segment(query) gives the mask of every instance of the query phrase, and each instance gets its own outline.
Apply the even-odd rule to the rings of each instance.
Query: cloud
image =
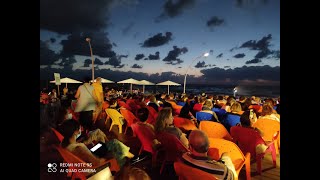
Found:
[[[245,54],[244,53],[240,53],[233,56],[233,57],[237,58],[241,58],[245,57]]]
[[[90,37],[93,54],[102,57],[112,57],[116,55],[116,54],[112,49],[112,45],[105,32],[91,32],[87,33],[74,33],[68,36],[67,40],[62,40],[61,43],[63,46],[62,53],[61,51],[62,56],[78,55],[89,56],[90,56],[90,49],[89,44],[86,40],[87,37]]]
[[[155,54],[155,55],[150,54],[148,57],[149,60],[159,60],[160,58],[158,50]]]
[[[115,68],[120,68],[124,67],[124,64],[121,64],[121,56],[114,56],[110,58],[109,59],[109,60],[105,62],[106,65],[110,65],[114,67]]]
[[[80,30],[83,31],[95,31],[100,30],[107,27],[109,16],[109,8],[113,1],[109,0],[90,1],[82,0],[40,0],[40,29],[44,29],[62,34],[66,34],[76,32]]]
[[[215,58],[221,58],[223,55],[223,53],[221,53]]]
[[[256,58],[245,62],[245,64],[254,64],[262,62],[261,59],[258,59]]]
[[[134,25],[133,21],[132,23],[131,21],[130,24],[128,24],[122,31],[123,36],[124,35],[128,34],[128,33],[132,28]]]
[[[92,64],[92,60],[90,59],[86,59],[84,62],[83,68],[84,67],[88,67]]]
[[[188,50],[186,47],[180,48],[176,47],[178,46],[173,46],[173,50],[169,51],[168,55],[162,60],[166,62],[166,64],[170,64],[174,65],[179,64],[183,62],[182,60],[177,58],[179,55],[184,54],[189,51]]]
[[[214,54],[212,53],[215,51],[211,50],[209,52],[210,54]]]
[[[230,68],[230,66],[224,66],[224,68]]]
[[[280,50],[274,50],[276,51],[272,51],[273,56],[271,56],[277,60],[281,59],[280,58]]]
[[[71,56],[69,57],[62,57],[62,61],[57,65],[62,66],[71,66],[75,63],[77,62],[75,58],[73,57],[75,56]]]
[[[262,58],[269,57],[267,56],[274,54],[272,53],[274,52],[269,49],[270,45],[270,40],[272,39],[272,35],[271,34],[267,34],[269,35],[265,36],[261,39],[257,41],[255,40],[250,40],[244,43],[239,47],[242,48],[248,48],[252,50],[256,50],[260,51],[255,55],[255,58]]]
[[[200,62],[200,61],[193,67],[198,68],[203,68],[208,66],[207,64],[206,66],[204,61]]]
[[[48,44],[47,44],[43,41],[40,40],[40,65],[51,65],[55,62],[59,60],[59,55],[55,53],[55,52],[50,49],[49,48]]]
[[[148,60],[148,58],[144,58],[144,60]]]
[[[164,8],[164,12],[162,12],[160,16],[158,16],[155,20],[155,22],[160,22],[168,18],[173,18],[183,13],[183,10],[189,8],[193,7],[195,3],[195,0],[167,0],[164,5],[163,8]]]
[[[131,68],[139,68],[140,69],[144,67],[137,64],[133,64],[135,65],[131,66]]]
[[[56,41],[56,39],[54,38],[50,38],[50,42],[53,43],[57,42]]]
[[[116,47],[117,47],[117,44],[113,42],[112,45]]]
[[[97,65],[103,65],[104,64],[100,59],[96,58],[95,57],[94,64]]]
[[[235,6],[241,8],[245,8],[254,7],[260,4],[260,3],[262,4],[266,4],[270,1],[268,0],[252,0],[254,1],[250,0],[235,0]]]
[[[164,37],[163,35],[162,37],[162,33],[157,33],[159,34],[152,36],[154,37],[151,37],[144,41],[144,44],[143,42],[142,47],[155,47],[163,45],[167,43],[171,40],[172,40],[171,35],[172,37],[172,33],[170,32],[166,32]]]
[[[216,26],[220,26],[225,23],[224,19],[220,19],[219,17],[215,16],[214,16],[210,18],[211,19],[207,21],[207,26],[211,28],[218,27]]]
[[[139,60],[145,57],[144,54],[137,54],[135,58],[135,60]]]
[[[216,79],[211,77],[216,77],[217,79],[215,80],[220,81],[221,81],[227,78],[230,78],[232,82],[236,83],[241,80],[245,80],[246,79],[255,81],[258,79],[263,79],[272,81],[276,81],[280,82],[280,68],[279,66],[275,67],[271,67],[267,65],[263,66],[247,66],[239,67],[232,69],[226,69],[215,67],[216,68],[204,69],[199,72],[203,73],[203,77],[206,78],[212,82]]]

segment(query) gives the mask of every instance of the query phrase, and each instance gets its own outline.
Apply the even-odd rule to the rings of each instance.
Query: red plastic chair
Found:
[[[131,107],[129,105],[128,107],[128,103],[127,105],[124,101],[118,101],[119,106],[129,110],[131,111]]]
[[[248,152],[252,155],[250,156],[255,159],[257,164],[257,170],[260,175],[262,171],[261,164],[262,166],[262,159],[266,153],[271,153],[274,167],[276,167],[276,152],[274,142],[267,144],[263,139],[258,132],[253,129],[243,127],[239,126],[233,126],[235,127],[231,127],[230,132],[231,136],[232,136],[234,141],[242,151],[244,154]],[[267,146],[267,148],[265,152],[258,154],[256,154],[256,146],[260,144],[263,144]]]
[[[165,132],[161,132],[157,134],[156,133],[156,138],[160,141],[164,151],[165,151],[165,158],[163,162],[160,170],[160,174],[161,174],[166,163],[170,162],[174,162],[178,160],[178,158],[182,156],[183,153],[189,151],[175,135]]]
[[[127,124],[124,134],[126,134],[128,126],[129,127],[131,127],[132,124],[139,121],[139,119],[130,111],[126,109],[120,109],[120,111],[127,123]]]
[[[207,134],[209,138],[220,138],[225,139],[231,141],[233,140],[232,137],[227,130],[221,123],[210,121],[201,121],[199,125],[199,129],[203,131]]]
[[[138,138],[141,143],[141,147],[139,153],[139,155],[144,151],[148,152],[152,154],[152,163],[153,167],[155,165],[158,152],[158,151],[153,148],[153,140],[157,138],[156,137],[154,131],[150,128],[143,125],[140,125],[136,123],[134,124],[132,124],[131,127],[134,133]]]
[[[177,127],[182,130],[185,131],[193,130],[198,129],[193,123],[191,120],[184,118],[176,116],[174,116],[174,118],[173,122],[175,127]]]
[[[87,163],[66,149],[61,147],[61,146],[54,145],[54,146],[60,154],[66,163],[74,164],[79,163],[83,163],[87,164]],[[86,180],[87,178],[85,173],[81,171],[77,171],[79,170],[77,169],[84,169],[84,167],[80,166],[77,167],[76,166],[70,167],[69,168],[70,172],[72,172],[72,174],[70,173],[67,175],[72,177],[70,178],[73,180],[77,179]],[[112,158],[106,162],[106,164],[98,166],[85,167],[85,169],[96,169],[102,167],[108,163],[110,163],[110,170],[113,171],[117,172],[121,169],[120,168],[115,158]],[[75,170],[76,168],[77,170]]]
[[[179,180],[199,180],[197,179],[206,180],[216,180],[218,179],[211,174],[196,168],[194,168],[185,164],[181,162],[177,161],[178,162],[174,162],[174,168],[176,173],[179,177]]]
[[[146,106],[147,110],[148,108],[149,113],[147,121],[147,123],[152,124],[154,125],[156,121],[157,115],[158,117],[158,112],[153,108],[150,106]]]
[[[64,136],[58,131],[54,128],[51,127],[52,132],[53,131],[60,142],[61,143],[64,138]]]

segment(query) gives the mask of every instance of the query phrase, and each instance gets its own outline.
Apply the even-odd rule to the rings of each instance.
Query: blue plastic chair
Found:
[[[237,125],[239,122],[240,124],[240,115],[237,114],[227,113],[226,114],[222,120],[222,124],[224,124],[224,125],[229,132],[230,132],[230,128]]]
[[[196,116],[197,121],[204,121],[202,120],[212,121],[212,117],[213,115],[209,113],[205,112],[198,112],[197,111]]]

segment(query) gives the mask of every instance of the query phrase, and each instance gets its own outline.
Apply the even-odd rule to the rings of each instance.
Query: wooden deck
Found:
[[[41,135],[40,140],[40,180],[58,180],[71,179],[66,177],[66,174],[57,172],[55,173],[48,173],[47,170],[48,169],[47,164],[52,162],[58,163],[62,162],[62,159],[56,151],[52,149],[50,145],[58,142],[54,134],[49,131]],[[277,167],[273,169],[271,154],[267,154],[262,162],[262,174],[258,176],[256,169],[256,163],[251,163],[251,180],[276,180],[280,179],[280,155],[277,155]],[[103,121],[97,121],[96,126],[106,133],[109,139],[116,138],[118,139],[131,148],[130,151],[134,154],[138,154],[140,146],[140,142],[137,138],[132,136],[132,132],[130,128],[128,128],[127,134],[118,134],[118,127],[114,126],[111,132],[108,132],[110,122],[107,123],[107,126],[105,126]],[[164,180],[162,179],[171,180],[178,180],[178,178],[175,174],[173,167],[173,165],[167,165],[161,175],[159,174],[161,163],[157,163],[156,167],[151,168],[151,158],[146,158],[146,159],[134,165],[145,170],[148,173],[152,180]],[[245,167],[240,173],[239,180],[246,180],[245,171]]]

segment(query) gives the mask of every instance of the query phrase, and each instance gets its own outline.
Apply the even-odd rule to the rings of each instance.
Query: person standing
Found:
[[[79,123],[83,126],[84,130],[92,130],[93,126],[93,110],[95,110],[96,106],[96,102],[93,91],[95,89],[89,83],[91,79],[89,78],[91,77],[86,77],[85,76],[83,85],[79,86],[79,87],[75,95],[75,98],[77,98],[77,103],[75,108],[75,112],[79,112]]]
[[[94,89],[94,91],[93,91],[97,99],[96,98],[97,102],[97,106],[96,106],[94,115],[93,120],[94,122],[99,118],[102,111],[102,105],[104,101],[104,96],[103,89],[101,81],[101,77],[97,77],[95,80],[95,81],[92,85]]]

